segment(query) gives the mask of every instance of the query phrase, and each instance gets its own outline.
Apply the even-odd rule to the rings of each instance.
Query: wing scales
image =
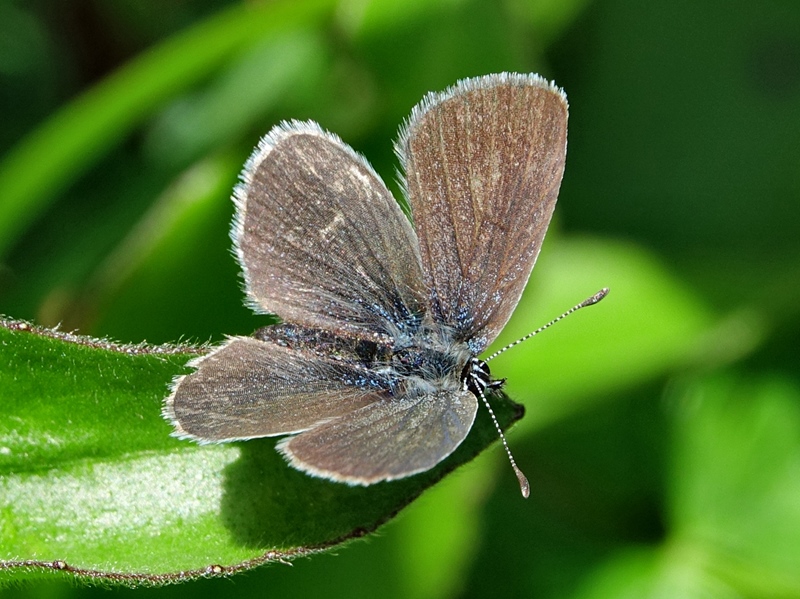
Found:
[[[397,148],[407,176],[405,184],[419,241],[425,281],[428,287],[435,319],[456,327],[478,354],[498,335],[516,306],[536,260],[556,202],[565,162],[567,109],[564,93],[537,76],[505,75],[468,80],[442,94],[429,95],[412,113]]]
[[[210,354],[194,361],[197,371],[177,380],[164,409],[165,416],[176,425],[176,436],[193,438],[202,442],[220,442],[294,433],[311,428],[326,420],[346,415],[375,401],[381,384],[387,384],[374,374],[340,361],[329,360],[249,337],[234,337]]]
[[[452,453],[463,441],[473,424],[477,410],[477,400],[469,391],[441,391],[374,402],[347,417],[330,421],[301,434],[281,441],[278,447],[294,467],[317,476],[351,484],[369,485],[379,481],[399,479],[430,469]]]
[[[236,190],[237,215],[233,236],[244,274],[250,303],[259,311],[278,314],[283,320],[306,326],[368,336],[416,323],[427,308],[416,235],[391,193],[365,160],[334,136],[311,124],[297,122],[277,127],[266,136],[244,170],[242,185]]]

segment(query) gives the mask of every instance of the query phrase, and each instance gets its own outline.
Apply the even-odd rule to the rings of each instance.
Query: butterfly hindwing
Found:
[[[193,361],[196,371],[176,380],[164,410],[165,416],[176,425],[176,436],[192,438],[204,442],[220,442],[286,434],[307,430],[327,420],[344,416],[377,400],[375,391],[386,384],[378,377],[350,363],[288,348],[277,343],[246,337],[233,337],[209,354]]]
[[[279,448],[293,466],[312,475],[352,484],[371,484],[379,481],[399,479],[430,469],[452,453],[463,441],[473,424],[477,410],[477,398],[466,390],[440,390],[435,392],[406,395],[372,403],[356,411],[347,418],[334,419],[299,435],[280,441]]]

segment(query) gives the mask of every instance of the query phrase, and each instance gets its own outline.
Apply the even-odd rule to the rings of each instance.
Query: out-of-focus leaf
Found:
[[[0,257],[4,254],[24,229],[46,205],[55,192],[70,182],[105,150],[117,144],[143,118],[171,97],[195,83],[238,50],[268,34],[314,22],[329,12],[333,4],[331,0],[294,0],[259,4],[239,4],[177,35],[141,56],[63,108],[20,143],[0,164]]]
[[[706,569],[742,589],[746,596],[800,596],[800,465],[800,391],[794,381],[778,378],[756,380],[730,376],[693,385],[677,398],[676,439],[671,475],[670,511],[676,544],[690,546],[702,554]]]
[[[264,114],[293,90],[308,84],[308,80],[323,69],[325,48],[320,37],[306,30],[284,32],[271,36],[249,48],[204,90],[172,103],[160,115],[148,135],[147,145],[150,160],[157,163],[185,164],[192,159],[242,136]]]
[[[688,599],[708,597],[796,597],[800,595],[800,576],[796,565],[800,562],[800,390],[793,381],[777,378],[756,380],[730,375],[694,382],[673,392],[669,399],[674,428],[673,451],[667,510],[669,514],[668,533],[663,545],[617,551],[585,581],[575,599],[659,597],[684,597]]]
[[[573,314],[550,329],[503,354],[491,363],[493,375],[508,378],[507,392],[529,409],[524,428],[541,425],[632,384],[640,383],[693,362],[703,364],[724,362],[751,351],[760,339],[763,325],[744,317],[733,316],[730,322],[713,316],[703,303],[650,254],[634,245],[609,240],[555,238],[542,252],[527,289],[512,319],[490,351],[521,337],[603,287],[610,287],[610,293],[602,302]]]

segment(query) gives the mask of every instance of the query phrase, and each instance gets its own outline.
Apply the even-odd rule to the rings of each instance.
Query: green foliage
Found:
[[[427,477],[360,490],[318,481],[287,469],[269,440],[207,448],[173,439],[158,412],[169,383],[193,352],[123,352],[0,327],[0,560],[55,560],[108,572],[158,574],[243,562],[273,549],[290,558],[373,529],[427,489],[376,535],[286,567],[276,564],[233,579],[117,593],[263,596],[432,597],[800,597],[800,488],[800,400],[796,350],[800,333],[800,185],[796,165],[800,147],[800,8],[791,2],[630,3],[619,0],[284,1],[268,2],[122,0],[112,3],[0,3],[0,104],[0,314],[131,344],[221,340],[225,334],[246,334],[268,322],[244,309],[237,268],[229,253],[230,190],[256,139],[282,118],[314,119],[364,153],[389,183],[395,166],[390,145],[402,120],[425,92],[442,89],[459,78],[505,70],[539,72],[563,85],[570,99],[569,156],[556,217],[525,295],[496,347],[520,337],[606,285],[612,293],[599,305],[580,312],[492,362],[493,375],[508,378],[506,392],[528,412],[508,436],[513,453],[532,483],[532,498],[523,503],[504,455],[497,447],[430,486],[495,439],[485,414],[463,453]],[[72,586],[55,569],[0,570],[0,581],[34,581],[0,590],[1,598],[91,596],[106,590]]]

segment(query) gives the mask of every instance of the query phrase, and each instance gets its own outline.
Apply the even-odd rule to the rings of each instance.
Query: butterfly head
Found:
[[[492,380],[491,373],[488,364],[484,361],[474,357],[467,361],[461,373],[461,381],[464,389],[468,390],[478,397],[488,389],[500,389],[504,384],[506,379]]]

